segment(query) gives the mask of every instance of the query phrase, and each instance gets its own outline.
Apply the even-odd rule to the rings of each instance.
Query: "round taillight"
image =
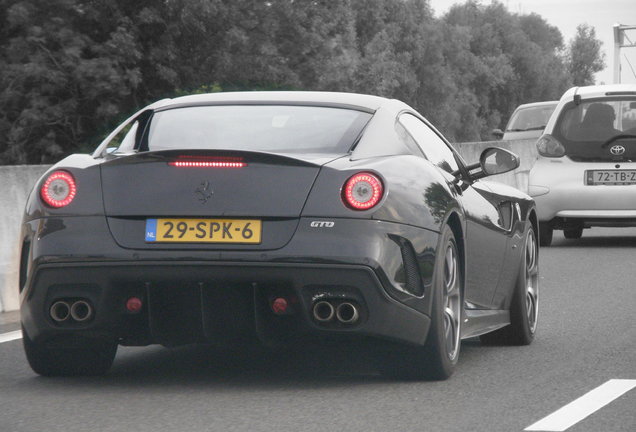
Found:
[[[42,186],[40,192],[40,196],[45,203],[51,207],[58,208],[64,207],[72,202],[76,194],[77,190],[75,181],[72,175],[65,171],[57,171],[49,175]]]
[[[375,206],[381,200],[383,193],[383,188],[382,183],[378,177],[370,173],[363,172],[354,175],[348,179],[344,186],[343,193],[343,200],[347,206],[355,210],[367,210]]]

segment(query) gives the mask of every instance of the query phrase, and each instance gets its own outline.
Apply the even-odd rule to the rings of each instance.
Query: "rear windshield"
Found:
[[[150,151],[174,149],[224,149],[289,153],[347,153],[372,115],[368,113],[350,109],[306,106],[251,105],[241,106],[203,106],[172,109],[155,113],[150,124],[147,147]]]
[[[556,106],[556,104],[551,105],[530,107],[518,109],[513,115],[508,123],[506,130],[508,132],[515,132],[535,130],[543,130],[547,124],[548,121]]]
[[[566,106],[557,121],[553,134],[566,147],[566,154],[576,160],[614,160],[627,158],[631,160],[636,157],[636,96],[629,98],[622,97],[600,99],[584,101],[578,105],[572,103]],[[624,147],[611,153],[611,147],[616,145]]]

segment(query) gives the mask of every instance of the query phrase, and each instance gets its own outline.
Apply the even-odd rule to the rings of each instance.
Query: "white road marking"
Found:
[[[616,379],[611,379],[605,383],[537,422],[526,428],[525,431],[561,432],[566,430],[575,424],[597,411],[614,400],[636,387],[636,380]]]
[[[16,330],[18,331],[14,331],[6,333],[0,334],[0,343],[2,343],[7,342],[23,338],[22,337],[22,333],[21,330]]]

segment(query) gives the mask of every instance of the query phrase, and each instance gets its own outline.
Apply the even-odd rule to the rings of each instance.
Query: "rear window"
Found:
[[[203,106],[172,109],[155,113],[150,124],[147,147],[150,151],[174,149],[224,149],[271,152],[276,153],[344,153],[348,152],[372,115],[368,113],[350,109],[326,107],[261,105],[244,105],[240,106]]]
[[[557,127],[560,134],[566,139],[572,141],[592,141],[596,142],[603,141],[624,132],[636,132],[636,99],[632,100],[601,100],[585,102],[578,105],[572,104],[566,107],[560,119]]]
[[[566,150],[566,154],[575,160],[615,160],[617,156],[610,153],[610,147],[616,145],[624,146],[622,157],[632,159],[636,154],[636,138],[628,136],[636,134],[636,97],[627,98],[623,97],[617,97],[583,101],[578,105],[571,103],[565,106],[556,123],[553,134],[564,146]]]

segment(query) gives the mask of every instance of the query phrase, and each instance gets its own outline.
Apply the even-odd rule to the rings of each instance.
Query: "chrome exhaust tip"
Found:
[[[327,322],[332,320],[335,314],[335,310],[333,306],[330,302],[324,301],[319,301],[314,305],[313,310],[313,315],[316,321],[321,322]]]
[[[359,317],[359,313],[358,309],[354,304],[347,302],[339,304],[336,310],[336,316],[339,322],[346,324],[353,324],[358,321]]]
[[[58,301],[53,303],[51,307],[49,312],[52,319],[57,322],[61,322],[65,321],[69,318],[71,309],[68,303],[64,301]]]
[[[92,306],[86,301],[82,300],[78,300],[73,303],[70,309],[70,314],[73,319],[78,322],[83,322],[88,320],[92,317],[93,313]]]

